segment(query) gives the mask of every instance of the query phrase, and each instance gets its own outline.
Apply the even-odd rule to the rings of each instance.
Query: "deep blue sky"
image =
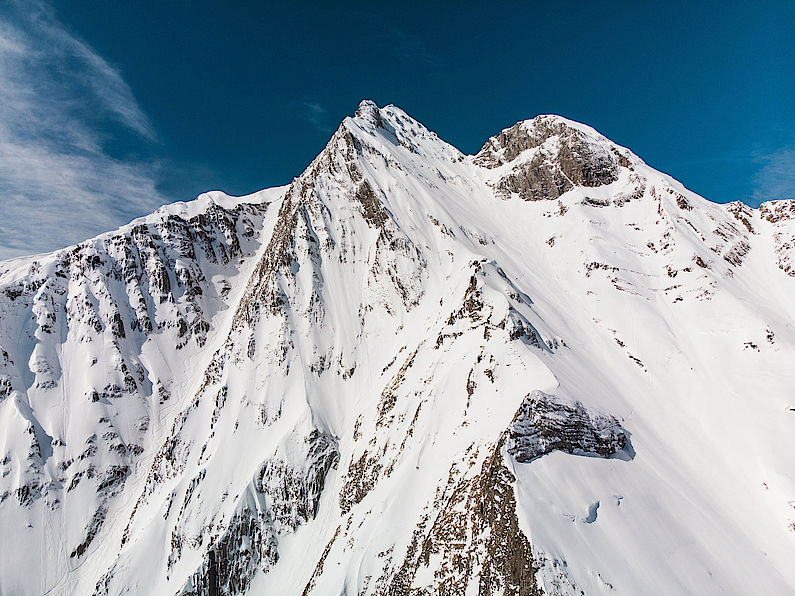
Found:
[[[90,129],[99,131],[102,154],[121,163],[132,163],[151,178],[161,200],[185,200],[214,187],[236,195],[291,181],[319,151],[342,118],[352,113],[362,98],[398,105],[464,152],[476,152],[488,137],[518,120],[552,112],[589,124],[713,201],[743,200],[752,204],[795,193],[795,2],[515,2],[363,3],[131,2],[52,0],[45,16],[104,60],[127,86],[138,118],[146,120],[146,133],[126,119],[125,110],[105,107],[107,117],[94,116]]]

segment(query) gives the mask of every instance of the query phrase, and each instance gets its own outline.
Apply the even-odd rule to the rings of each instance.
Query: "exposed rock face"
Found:
[[[257,491],[266,496],[271,518],[278,534],[287,533],[297,530],[298,526],[311,520],[317,515],[320,498],[324,488],[326,475],[332,468],[336,468],[339,458],[337,442],[334,438],[315,429],[305,439],[297,457],[292,455],[297,465],[293,464],[280,457],[275,457],[264,462],[261,474],[258,480]]]
[[[759,208],[759,213],[762,218],[772,223],[777,223],[782,221],[795,219],[795,199],[788,199],[779,201],[762,203]]]
[[[517,462],[526,463],[555,450],[561,450],[572,454],[610,457],[626,450],[631,454],[631,448],[625,431],[615,417],[587,411],[581,403],[566,404],[556,401],[554,397],[539,391],[534,391],[526,397],[509,428],[507,448],[508,452]]]
[[[264,512],[257,512],[246,506],[229,521],[225,531],[209,549],[200,569],[190,578],[181,592],[181,596],[232,595],[244,593],[249,586],[252,576],[258,571],[266,571],[278,561],[277,541],[273,528]]]
[[[753,210],[748,206],[738,201],[727,203],[726,207],[729,212],[739,221],[743,224],[750,233],[754,233],[754,228],[750,221],[753,217]]]
[[[477,593],[483,595],[533,596],[540,593],[537,589],[534,577],[535,571],[529,540],[519,527],[513,485],[515,478],[503,462],[503,449],[506,437],[504,433],[495,445],[490,446],[478,473],[466,475],[457,482],[448,483],[437,502],[442,505],[433,519],[420,526],[413,539],[400,571],[395,575],[386,592],[390,596]],[[456,477],[455,468],[451,472],[451,481]],[[418,578],[419,573],[424,578],[433,577],[432,581]]]
[[[774,226],[773,240],[777,266],[789,276],[795,277],[795,198],[779,201],[762,203],[759,208],[759,213],[764,220]]]
[[[476,164],[492,169],[511,164],[510,168],[495,181],[494,188],[498,195],[507,198],[514,194],[525,200],[553,200],[576,186],[594,187],[612,183],[618,179],[618,168],[630,166],[629,159],[614,146],[609,150],[590,142],[586,133],[552,117],[540,116],[533,120],[516,124],[488,141],[474,159]]]
[[[465,156],[396,107],[363,102],[306,170],[288,186],[237,199],[213,192],[192,203],[172,205],[114,232],[58,252],[0,264],[0,594],[351,594],[364,595],[644,593],[651,573],[659,592],[785,592],[792,582],[790,483],[764,470],[793,470],[786,367],[792,359],[792,204],[783,201],[758,209],[710,204],[587,127],[558,117],[540,117],[504,130],[476,156]],[[638,527],[655,529],[657,541],[638,536]]]

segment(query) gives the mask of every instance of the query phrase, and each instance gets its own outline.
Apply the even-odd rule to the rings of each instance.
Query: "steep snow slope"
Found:
[[[216,195],[173,207],[70,250],[1,265],[0,493],[0,593],[365,594],[484,593],[792,593],[795,585],[795,455],[793,451],[795,331],[795,206],[791,200],[764,204],[760,209],[708,203],[588,127],[556,116],[541,116],[504,130],[474,156],[465,156],[397,108],[364,102],[292,185],[239,200]]]
[[[211,192],[192,202],[169,205],[116,231],[54,254],[12,260],[1,265],[0,342],[0,451],[3,465],[0,495],[4,543],[0,560],[0,593],[43,593],[57,585],[68,593],[68,571],[89,552],[114,556],[93,539],[115,521],[117,508],[125,499],[124,488],[136,483],[136,472],[148,462],[153,444],[162,438],[163,428],[179,408],[179,396],[194,384],[195,370],[206,368],[206,349],[229,316],[241,291],[234,289],[248,276],[269,205],[284,189],[272,189],[238,200]]]

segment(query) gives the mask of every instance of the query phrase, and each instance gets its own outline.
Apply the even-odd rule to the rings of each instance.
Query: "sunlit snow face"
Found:
[[[709,203],[589,128],[554,116],[526,121],[488,142],[489,160],[463,155],[397,108],[365,104],[333,136],[327,147],[291,185],[236,199],[217,192],[161,210],[73,248],[2,264],[0,277],[0,548],[0,593],[47,592],[69,583],[70,591],[188,593],[198,586],[221,592],[370,593],[406,583],[429,592],[478,590],[487,567],[495,585],[643,593],[651,585],[700,593],[765,586],[774,594],[787,587],[791,477],[769,471],[792,469],[785,363],[791,361],[792,207],[787,201],[753,209]],[[512,174],[542,188],[566,175],[572,188],[551,188],[540,200],[498,188]]]

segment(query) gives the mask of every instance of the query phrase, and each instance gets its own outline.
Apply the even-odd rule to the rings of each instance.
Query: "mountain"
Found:
[[[764,202],[759,209],[707,202],[591,128],[556,116],[539,116],[505,129],[473,156],[463,154],[398,108],[364,101],[304,172],[289,185],[238,198],[215,192],[173,205],[75,247],[0,264],[0,594],[480,594],[795,593],[795,201]]]

